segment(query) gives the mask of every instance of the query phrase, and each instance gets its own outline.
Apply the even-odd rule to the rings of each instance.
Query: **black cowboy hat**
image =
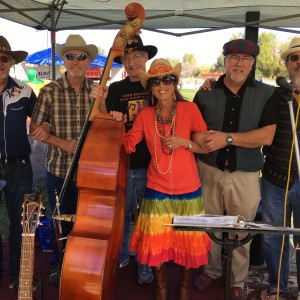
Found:
[[[157,53],[158,50],[157,47],[150,45],[143,45],[143,43],[141,38],[139,35],[135,35],[126,45],[125,50],[124,48],[124,53],[130,49],[144,51],[148,53],[148,59],[150,59],[154,57]],[[120,57],[116,57],[114,60],[114,62],[122,64],[121,57],[120,55]]]

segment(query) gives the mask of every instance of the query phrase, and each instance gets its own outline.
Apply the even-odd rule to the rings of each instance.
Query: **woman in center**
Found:
[[[167,300],[167,281],[166,262],[172,260],[182,267],[182,275],[179,293],[179,299],[184,300],[190,299],[190,287],[192,268],[196,268],[207,263],[210,246],[210,240],[206,233],[198,231],[173,231],[172,227],[163,225],[172,223],[173,216],[189,216],[204,213],[204,208],[200,181],[194,155],[194,152],[203,152],[198,144],[190,140],[191,134],[195,132],[207,132],[207,127],[198,108],[194,103],[184,100],[177,88],[178,81],[181,73],[181,67],[179,63],[173,68],[168,60],[160,58],[153,61],[148,72],[140,72],[140,79],[148,94],[149,106],[143,109],[137,116],[132,129],[125,135],[124,142],[127,153],[135,152],[135,146],[145,137],[147,145],[151,154],[151,161],[148,169],[146,190],[142,203],[138,220],[131,239],[130,251],[135,252],[140,263],[155,267],[157,283],[156,292],[156,300]],[[116,120],[121,120],[123,116],[119,113],[112,112]]]

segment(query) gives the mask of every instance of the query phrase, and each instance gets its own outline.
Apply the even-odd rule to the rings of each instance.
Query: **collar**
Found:
[[[62,76],[63,83],[63,87],[66,89],[73,89],[72,85],[70,85],[67,79],[67,71],[65,71],[65,72]],[[84,84],[86,89],[89,89],[88,79],[85,76],[85,82]]]

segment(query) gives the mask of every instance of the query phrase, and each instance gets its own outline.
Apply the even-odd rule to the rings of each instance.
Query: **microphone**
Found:
[[[277,77],[276,80],[276,84],[281,87],[287,89],[285,90],[289,91],[293,93],[300,94],[300,91],[297,89],[291,84],[283,77]]]

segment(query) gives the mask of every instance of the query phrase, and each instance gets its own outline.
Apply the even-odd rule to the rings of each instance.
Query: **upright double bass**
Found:
[[[128,162],[128,158],[123,148],[121,139],[124,128],[120,122],[115,122],[109,114],[99,113],[100,103],[94,102],[90,117],[91,125],[87,134],[82,148],[78,165],[77,185],[79,196],[75,222],[72,231],[68,238],[63,263],[60,287],[60,299],[65,300],[75,299],[86,300],[93,299],[112,300],[117,277],[119,251],[121,246],[124,218],[126,181]],[[110,50],[100,84],[105,87],[111,65],[115,57],[121,56],[127,43],[142,27],[145,16],[143,7],[137,3],[129,3],[125,9],[125,14],[130,23],[126,24],[118,33]]]

